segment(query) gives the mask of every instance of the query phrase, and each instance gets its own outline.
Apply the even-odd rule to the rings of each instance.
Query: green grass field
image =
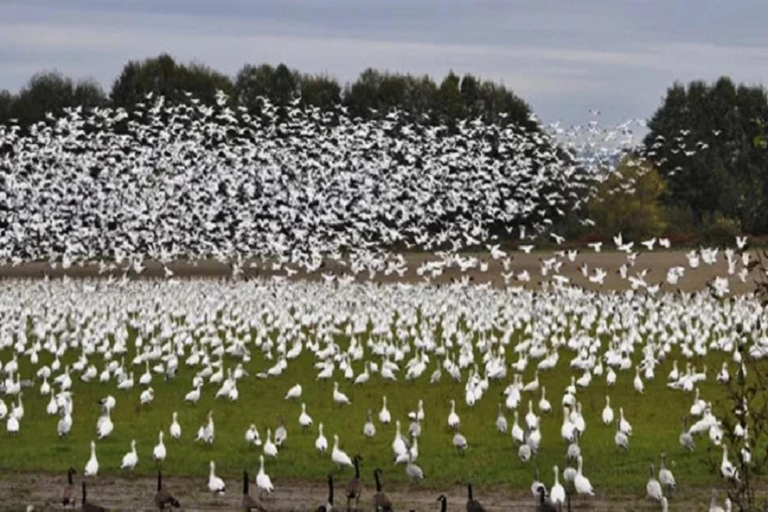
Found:
[[[24,393],[25,414],[18,437],[0,434],[0,467],[4,471],[64,472],[71,465],[81,472],[89,456],[89,441],[96,438],[96,423],[100,409],[97,400],[111,393],[118,402],[112,416],[116,429],[108,439],[96,442],[101,474],[116,473],[132,439],[137,439],[139,458],[136,473],[147,475],[156,471],[152,453],[160,429],[165,430],[168,455],[162,469],[168,474],[207,478],[209,460],[217,461],[217,474],[235,479],[244,468],[256,473],[260,448],[246,445],[244,434],[251,422],[256,424],[264,441],[267,428],[276,428],[279,414],[285,417],[289,435],[276,460],[268,460],[266,468],[278,488],[282,479],[322,480],[335,469],[329,455],[320,455],[314,448],[318,422],[323,422],[330,444],[335,433],[341,437],[341,448],[351,456],[358,452],[363,456],[362,471],[368,474],[377,466],[385,470],[388,481],[407,481],[403,466],[393,466],[391,444],[395,433],[394,419],[400,419],[407,431],[407,412],[415,408],[419,398],[424,399],[426,414],[417,462],[428,476],[422,486],[438,486],[470,481],[479,486],[507,486],[513,489],[529,488],[536,468],[540,468],[542,480],[551,485],[553,465],[565,466],[565,445],[559,436],[563,413],[559,402],[572,374],[567,364],[570,357],[562,357],[556,369],[540,375],[554,410],[542,422],[543,441],[540,452],[527,464],[520,462],[512,437],[496,432],[497,404],[507,383],[492,383],[484,398],[471,410],[464,403],[464,384],[452,382],[444,372],[440,385],[430,385],[427,380],[435,362],[418,382],[385,382],[375,374],[364,387],[341,381],[341,389],[352,399],[352,405],[340,408],[332,404],[333,382],[316,382],[312,357],[306,350],[280,377],[263,380],[253,377],[268,366],[258,351],[246,368],[252,375],[239,383],[240,399],[234,403],[214,399],[215,389],[208,385],[198,406],[183,404],[183,397],[191,389],[192,371],[183,367],[174,381],[164,382],[161,376],[153,375],[154,403],[148,407],[140,407],[138,379],[144,367],[136,367],[136,387],[128,392],[116,391],[115,384],[83,383],[73,373],[74,423],[69,438],[59,439],[56,432],[58,416],[48,416],[44,410],[49,398],[38,395],[39,382]],[[698,439],[696,453],[684,453],[678,442],[682,416],[687,415],[694,395],[666,389],[666,376],[677,353],[673,351],[670,358],[657,368],[655,381],[647,382],[645,395],[637,395],[632,387],[634,371],[620,372],[617,384],[610,389],[603,378],[595,378],[588,390],[579,390],[577,397],[583,404],[587,427],[581,446],[585,461],[584,474],[590,478],[598,493],[607,489],[643,493],[650,461],[657,464],[663,450],[680,486],[707,486],[720,481],[706,461],[720,459],[721,451],[715,447],[708,454],[709,439]],[[614,445],[615,426],[604,426],[599,418],[608,393],[617,416],[621,405],[634,429],[628,453],[618,453]],[[456,399],[464,433],[470,448],[462,457],[455,452],[446,422],[451,398]],[[377,424],[378,432],[372,441],[362,434],[367,409],[379,412],[382,394],[387,396],[394,423],[386,426]],[[694,363],[709,365],[708,380],[700,386],[703,398],[716,404],[723,396],[723,387],[714,383],[714,370],[723,362],[717,355]],[[303,398],[315,425],[304,433],[298,423],[301,406],[282,399],[286,391],[297,382],[303,385]],[[211,449],[192,441],[209,410],[213,411],[217,437]],[[178,411],[183,437],[176,442],[167,434],[173,410]],[[22,379],[34,374],[27,358],[19,358]],[[528,406],[525,398],[519,409],[521,425]],[[525,372],[525,383],[532,379],[534,363]],[[8,350],[0,352],[0,359],[7,362],[12,355]],[[39,364],[50,363],[50,355],[44,354]],[[511,426],[513,413],[505,412]],[[362,370],[360,361],[355,368],[356,373]],[[535,409],[539,394],[533,396]],[[351,475],[349,468],[340,473]]]

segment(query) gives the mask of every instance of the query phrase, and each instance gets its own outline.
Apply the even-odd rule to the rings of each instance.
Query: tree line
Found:
[[[364,70],[354,82],[343,85],[333,77],[321,74],[308,74],[288,68],[285,64],[244,65],[233,78],[199,63],[186,64],[178,62],[168,54],[141,61],[130,61],[125,65],[108,93],[97,83],[89,80],[75,81],[57,72],[48,71],[37,74],[16,94],[0,90],[0,124],[7,124],[12,120],[25,127],[44,119],[47,112],[57,116],[65,107],[99,107],[108,106],[130,110],[145,100],[147,93],[162,95],[170,102],[187,101],[188,94],[205,103],[213,104],[217,90],[223,91],[233,103],[255,111],[260,107],[259,96],[267,97],[274,105],[285,106],[291,103],[328,110],[340,105],[346,108],[350,116],[368,119],[386,115],[395,107],[414,121],[452,125],[459,120],[467,118],[481,118],[487,122],[506,123],[510,122],[536,129],[536,124],[529,119],[531,109],[523,100],[503,85],[467,74],[461,77],[451,71],[439,83],[428,76],[384,72],[373,69]]]

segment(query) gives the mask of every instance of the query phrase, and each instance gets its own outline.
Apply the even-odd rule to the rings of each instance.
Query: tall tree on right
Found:
[[[689,209],[698,223],[703,225],[718,217],[738,220],[744,232],[759,234],[768,233],[768,155],[754,146],[755,120],[768,118],[768,98],[763,87],[737,86],[728,78],[723,77],[711,85],[697,80],[685,86],[678,83],[669,88],[661,105],[649,122],[649,132],[645,139],[647,154],[667,180],[667,202],[672,206]]]

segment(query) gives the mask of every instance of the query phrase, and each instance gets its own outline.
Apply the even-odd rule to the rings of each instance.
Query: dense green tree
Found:
[[[608,239],[617,233],[622,233],[630,240],[638,240],[663,234],[667,227],[663,199],[665,191],[665,182],[659,173],[650,162],[628,157],[617,167],[616,172],[598,186],[596,194],[588,201],[587,208],[589,216],[596,224],[595,229],[603,239]]]
[[[103,106],[108,102],[99,85],[90,81],[85,81],[74,84],[72,80],[56,72],[42,72],[33,76],[10,103],[10,117],[18,119],[20,126],[26,126],[44,119],[47,113],[57,116],[62,114],[64,108],[78,106],[88,107]]]
[[[324,75],[303,75],[300,80],[300,85],[301,97],[304,104],[315,106],[323,110],[330,110],[341,103],[341,87],[335,79]]]
[[[14,101],[14,97],[9,91],[5,90],[0,90],[0,124],[8,124],[9,120],[11,117],[11,111],[12,105]]]
[[[685,86],[675,83],[668,91],[661,106],[649,122],[650,130],[645,140],[649,152],[668,182],[668,201],[671,207],[690,209],[697,224],[703,225],[716,216],[737,220],[747,233],[768,233],[768,155],[754,147],[755,119],[768,119],[768,98],[763,87],[736,86],[729,78],[722,78],[713,84],[696,81]]]
[[[296,99],[301,94],[302,76],[296,71],[291,70],[284,64],[279,64],[276,68],[266,63],[258,66],[246,65],[236,74],[234,87],[238,102],[245,107],[253,110],[259,108],[258,97],[267,97],[273,105],[283,106]],[[313,99],[317,100],[325,94],[321,90],[320,84],[309,85]]]
[[[110,97],[115,106],[129,109],[144,101],[148,92],[164,96],[168,101],[175,102],[185,101],[185,92],[208,104],[212,104],[215,100],[217,90],[221,90],[230,95],[234,92],[233,84],[227,76],[201,64],[182,65],[178,63],[169,55],[164,54],[142,61],[131,61],[125,65],[120,75],[113,85]]]

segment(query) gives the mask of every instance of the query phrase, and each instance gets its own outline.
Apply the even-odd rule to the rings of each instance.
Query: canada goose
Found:
[[[374,511],[379,512],[393,512],[392,503],[386,493],[382,489],[380,478],[381,470],[377,467],[374,471],[374,477],[376,485],[376,492],[373,496],[372,499]]]
[[[473,494],[473,489],[472,484],[467,484],[468,494],[468,500],[466,506],[467,512],[485,512],[485,510],[478,500],[474,499]]]
[[[74,468],[70,467],[67,472],[67,483],[64,488],[63,493],[62,504],[64,508],[74,508],[76,504],[75,490],[73,482],[73,475],[76,474],[76,470]]]
[[[359,462],[362,458],[358,453],[353,457],[353,461],[355,472],[354,476],[348,483],[346,487],[347,509],[350,510],[350,503],[353,498],[355,501],[355,510],[359,509],[359,501],[362,491],[362,484],[360,480]]]
[[[82,505],[81,510],[85,512],[106,512],[107,509],[98,505],[91,503],[87,502],[87,496],[86,483],[84,480],[82,483]]]
[[[537,512],[557,512],[558,508],[550,499],[546,494],[544,487],[539,487],[538,492],[539,498],[537,504]]]
[[[266,509],[260,499],[250,496],[249,491],[249,479],[248,474],[245,470],[243,473],[243,495],[241,501],[241,507],[244,512],[251,512],[255,511],[262,512],[266,512]]]
[[[441,494],[437,499],[441,504],[440,509],[441,512],[447,512],[447,500],[446,496]]]
[[[157,472],[157,490],[154,496],[154,502],[158,509],[162,511],[168,508],[179,508],[180,504],[178,500],[173,497],[170,493],[162,488],[162,475],[160,471]]]
[[[329,486],[328,494],[328,498],[326,504],[319,506],[316,510],[316,512],[329,512],[333,510],[334,493],[333,484],[333,476],[329,474],[328,479],[328,488]]]

